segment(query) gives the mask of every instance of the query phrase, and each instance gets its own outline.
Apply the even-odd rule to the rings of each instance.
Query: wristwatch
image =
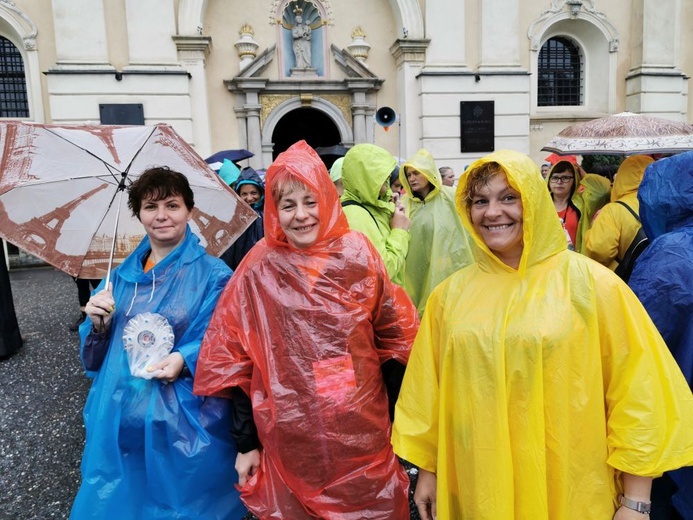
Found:
[[[651,510],[651,502],[645,502],[632,500],[620,494],[619,499],[619,504],[627,508],[635,511],[642,514],[650,514]]]

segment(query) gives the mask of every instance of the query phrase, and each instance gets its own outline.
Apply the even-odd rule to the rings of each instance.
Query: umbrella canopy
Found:
[[[216,171],[220,169],[225,159],[232,162],[237,162],[254,156],[253,153],[245,149],[231,149],[220,151],[205,159],[212,169]]]
[[[83,278],[103,278],[107,273],[111,251],[114,245],[114,264],[120,263],[137,245],[145,234],[144,229],[127,207],[127,197],[121,194],[144,170],[154,166],[167,166],[186,175],[194,194],[195,202],[190,225],[209,254],[220,256],[257,216],[213,171],[200,156],[168,125],[145,126],[47,125],[10,121],[0,122],[0,236],[71,275]]]
[[[319,147],[315,148],[316,153],[320,156],[331,156],[342,157],[346,155],[348,148],[342,145],[335,145],[331,146]]]
[[[684,151],[693,150],[693,124],[651,116],[624,112],[609,116],[568,126],[549,142],[542,150],[562,155],[615,154],[623,155],[657,153],[679,153]]]

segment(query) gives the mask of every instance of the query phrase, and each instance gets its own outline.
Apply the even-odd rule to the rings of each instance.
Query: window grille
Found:
[[[29,117],[29,110],[25,76],[22,55],[13,43],[0,35],[0,117],[12,118]]]
[[[566,38],[555,37],[548,40],[541,48],[538,60],[538,97],[537,102],[538,106],[572,106],[581,105],[583,101],[583,69],[582,56],[578,46]]]

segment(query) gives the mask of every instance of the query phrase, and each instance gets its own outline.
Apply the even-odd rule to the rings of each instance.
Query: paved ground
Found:
[[[41,520],[67,518],[80,481],[79,467],[84,441],[82,411],[89,385],[80,363],[78,334],[67,329],[78,315],[77,287],[69,276],[51,268],[30,268],[11,272],[10,277],[18,320],[25,343],[19,353],[7,360],[0,361],[0,520]],[[418,519],[418,515],[412,512],[412,519]]]
[[[10,277],[20,329],[25,342],[19,353],[9,359],[0,362],[0,520],[66,519],[79,482],[79,467],[84,438],[81,412],[89,385],[78,358],[78,335],[67,328],[78,316],[77,287],[68,275],[49,268],[33,268],[11,272]]]

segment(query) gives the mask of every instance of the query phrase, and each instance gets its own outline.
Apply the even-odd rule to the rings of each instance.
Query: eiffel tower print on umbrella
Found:
[[[111,265],[117,265],[138,245],[145,233],[139,221],[131,216],[124,191],[146,169],[155,166],[167,166],[187,176],[194,194],[195,204],[190,225],[209,254],[220,256],[257,216],[209,167],[201,157],[169,126],[48,125],[2,120],[0,130],[0,236],[22,249],[73,276],[84,278],[101,278],[110,274]]]

